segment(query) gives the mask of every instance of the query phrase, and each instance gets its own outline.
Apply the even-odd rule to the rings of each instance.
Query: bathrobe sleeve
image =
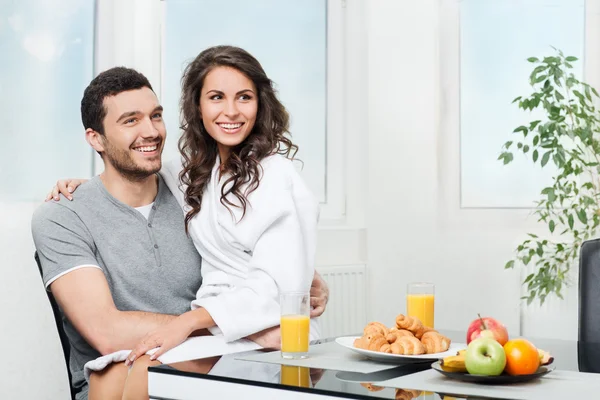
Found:
[[[190,209],[185,202],[185,198],[184,197],[187,186],[182,184],[179,178],[179,175],[183,168],[182,165],[182,160],[178,159],[174,159],[163,163],[161,170],[159,171],[159,175],[161,176],[171,192],[174,196],[179,204],[186,213]]]
[[[232,248],[245,247],[250,256],[247,278],[242,280],[232,290],[223,292],[216,296],[197,298],[192,304],[193,308],[204,307],[211,315],[227,341],[233,341],[270,327],[279,325],[280,319],[279,293],[285,291],[309,291],[314,273],[314,262],[318,216],[318,202],[304,183],[290,161],[280,156],[274,156],[263,164],[263,174],[258,188],[248,196],[249,204],[246,214],[240,222],[224,221],[232,216],[227,210],[220,214],[225,237],[232,243]],[[234,216],[239,220],[242,212],[238,209],[233,209]]]

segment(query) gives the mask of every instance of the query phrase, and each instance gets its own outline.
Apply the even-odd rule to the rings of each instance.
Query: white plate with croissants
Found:
[[[396,317],[395,326],[389,327],[379,322],[371,322],[365,326],[362,337],[352,336],[336,338],[336,342],[342,346],[346,347],[355,352],[374,360],[380,361],[402,363],[411,363],[428,361],[455,355],[458,351],[466,348],[465,344],[454,344],[451,340],[434,329],[424,326],[418,318],[407,316],[401,314]]]

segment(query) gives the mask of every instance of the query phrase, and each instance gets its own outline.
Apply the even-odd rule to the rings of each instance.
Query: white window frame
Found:
[[[440,214],[443,226],[447,227],[460,226],[464,229],[485,225],[492,230],[496,228],[521,231],[524,227],[530,232],[540,231],[545,228],[539,225],[534,218],[529,218],[533,208],[513,208],[505,207],[483,208],[466,208],[461,206],[460,145],[460,7],[460,0],[440,0],[439,18],[439,61],[438,65],[439,87],[439,130],[440,194]],[[586,0],[585,6],[584,69],[584,80],[593,86],[600,87],[600,18],[600,0]]]
[[[158,97],[161,98],[163,77],[162,48],[164,48],[164,30],[165,2],[161,0],[105,0],[97,2],[95,70],[97,73],[116,65],[122,65],[134,68],[145,74],[153,85]],[[344,16],[345,0],[327,0],[327,103],[326,123],[325,190],[325,202],[321,204],[321,225],[339,225],[344,223],[346,214],[344,165],[345,159],[344,133],[345,129],[345,103],[344,98],[345,76],[345,53]],[[103,168],[100,159],[96,157],[95,173],[101,172]]]

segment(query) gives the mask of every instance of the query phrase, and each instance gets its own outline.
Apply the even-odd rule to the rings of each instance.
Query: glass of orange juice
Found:
[[[294,386],[299,387],[310,387],[310,371],[308,367],[301,367],[295,366],[281,365],[280,383],[284,385]]]
[[[280,294],[281,316],[280,324],[281,330],[281,354],[283,358],[294,359],[306,358],[308,355],[310,327],[310,297],[309,292],[284,292]]]
[[[434,328],[434,305],[435,301],[434,284],[422,282],[412,283],[407,285],[406,308],[406,312],[408,316],[417,317],[427,327]]]

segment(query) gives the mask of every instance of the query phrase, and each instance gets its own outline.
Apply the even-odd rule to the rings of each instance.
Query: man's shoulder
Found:
[[[74,193],[72,202],[62,195],[58,201],[52,200],[43,203],[34,211],[32,219],[32,226],[34,227],[47,221],[52,221],[56,222],[73,219],[74,216],[80,214],[81,211],[91,206],[90,202],[94,202],[101,198],[97,186],[92,181],[88,181],[78,187]]]
[[[61,198],[61,201],[50,201],[42,203],[34,212],[32,218],[32,229],[35,230],[49,223],[60,223],[72,219],[76,213],[72,206],[66,203],[71,203],[65,198]]]

